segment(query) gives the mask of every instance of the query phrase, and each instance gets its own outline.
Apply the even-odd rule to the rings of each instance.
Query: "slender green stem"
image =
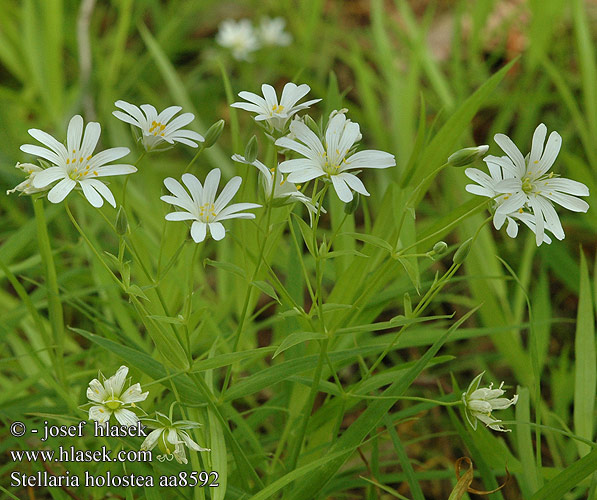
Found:
[[[327,352],[328,350],[330,339],[327,338],[319,342],[320,348],[318,363],[314,375],[308,399],[303,409],[302,416],[296,439],[292,442],[288,460],[289,462],[289,470],[294,470],[300,454],[311,414],[319,388],[324,363],[328,358]],[[317,230],[321,213],[321,209],[329,184],[326,183],[319,196],[315,196],[318,200],[317,211],[313,227],[313,248],[315,253],[316,271],[316,306],[318,310],[320,333],[328,335],[323,312],[323,288],[322,283],[323,277],[322,260],[320,256],[317,241]],[[334,374],[333,365],[330,368]]]
[[[270,231],[271,217],[276,184],[277,180],[277,167],[274,171],[274,176],[271,191],[269,194],[265,217],[265,228],[264,235],[251,279],[248,284],[239,321],[234,336],[234,343],[232,353],[237,351],[243,328],[247,317],[248,309],[253,288],[252,283],[256,278],[260,269]],[[222,388],[221,393],[224,394],[229,385],[232,372],[232,365],[228,365],[226,374]],[[277,159],[277,150],[274,146],[274,159]]]
[[[187,165],[185,168],[183,173],[187,173],[191,167],[205,149],[205,148],[202,142],[198,147],[198,151],[197,152],[192,159]]]
[[[131,174],[130,174],[125,177],[125,182],[124,180],[122,199],[122,205],[126,211],[126,199],[127,185]],[[147,153],[145,149],[144,149],[138,158],[135,162],[133,166],[138,167],[138,166],[141,161],[145,156]]]
[[[326,357],[329,343],[329,339],[324,339],[320,344],[320,353],[317,366],[314,375],[308,399],[304,407],[300,424],[297,436],[289,453],[288,464],[288,470],[293,470],[295,469],[302,446],[311,414],[319,388],[324,361]]]
[[[47,295],[49,315],[53,338],[55,344],[54,361],[54,367],[56,371],[56,375],[61,384],[65,384],[64,355],[64,349],[65,337],[63,313],[59,292],[56,270],[47,227],[43,203],[43,198],[40,197],[33,200],[33,204],[36,221],[39,247],[40,253],[46,276]]]
[[[185,322],[184,326],[187,354],[189,362],[189,366],[191,366],[193,362],[192,357],[192,353],[190,339],[190,332],[189,327],[190,317],[192,313],[192,300],[194,285],[194,264],[197,260],[198,253],[201,245],[197,244],[193,250],[190,262],[188,268],[188,287],[187,300],[185,310]]]

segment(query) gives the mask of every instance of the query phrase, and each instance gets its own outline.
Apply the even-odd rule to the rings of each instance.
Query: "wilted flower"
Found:
[[[239,176],[233,177],[222,190],[216,200],[216,195],[221,175],[220,170],[216,168],[210,171],[206,177],[204,187],[194,175],[187,173],[182,175],[182,180],[188,191],[176,180],[169,177],[164,180],[164,184],[173,196],[169,195],[163,196],[159,199],[186,210],[172,212],[166,215],[166,220],[173,221],[193,220],[191,228],[191,236],[196,243],[200,243],[205,239],[208,229],[214,240],[219,241],[225,237],[225,229],[221,221],[234,218],[251,219],[255,218],[255,214],[240,211],[260,207],[260,205],[252,203],[239,203],[227,206],[240,187],[242,180]]]
[[[125,147],[110,148],[94,155],[92,154],[98,142],[101,130],[100,124],[95,122],[88,122],[83,135],[83,119],[80,115],[76,115],[70,120],[67,131],[67,143],[66,147],[49,134],[37,129],[30,129],[29,134],[50,149],[28,144],[20,146],[22,151],[35,155],[51,162],[54,166],[36,172],[31,183],[34,188],[42,190],[49,187],[54,181],[60,181],[49,190],[48,200],[53,203],[60,203],[78,184],[89,202],[95,207],[102,207],[104,197],[114,208],[116,205],[113,195],[106,185],[98,179],[100,177],[129,174],[137,171],[136,167],[126,164],[105,165],[110,162],[121,158],[129,153],[129,149]]]
[[[297,104],[310,90],[309,86],[305,84],[297,85],[291,82],[285,84],[279,103],[275,90],[271,85],[263,84],[261,88],[264,98],[251,92],[241,91],[238,95],[243,99],[250,102],[236,102],[230,105],[233,107],[243,109],[250,112],[257,113],[255,117],[255,121],[264,121],[272,126],[275,130],[280,131],[284,130],[289,119],[299,111],[309,108],[313,104],[320,101],[322,99],[316,99],[310,100],[301,104]]]
[[[135,408],[135,403],[143,401],[147,398],[148,392],[142,393],[140,383],[130,385],[130,380],[129,378],[128,389],[124,390],[128,368],[122,365],[115,374],[107,380],[101,372],[99,372],[99,379],[93,379],[89,384],[87,391],[87,396],[90,401],[96,404],[89,408],[89,419],[103,424],[109,421],[111,415],[114,415],[116,419],[120,424],[128,426],[135,425],[139,420],[136,414],[128,408]]]
[[[284,173],[288,173],[287,181],[301,183],[320,177],[332,182],[335,190],[342,202],[349,203],[353,198],[352,190],[369,197],[368,192],[360,179],[347,171],[356,169],[369,168],[381,169],[395,166],[395,159],[392,154],[377,150],[367,150],[351,153],[354,144],[362,137],[359,125],[346,118],[343,110],[332,112],[326,129],[324,144],[310,128],[299,120],[293,120],[290,126],[290,130],[296,140],[284,137],[277,140],[276,145],[299,153],[305,158],[286,160],[279,165],[279,170]]]
[[[157,445],[160,450],[163,454],[156,457],[161,461],[176,459],[177,463],[186,464],[188,461],[184,449],[185,444],[190,449],[197,451],[210,451],[210,449],[200,447],[189,435],[185,430],[196,428],[201,425],[193,421],[183,420],[174,422],[165,415],[156,411],[156,419],[144,419],[143,422],[153,429],[142,443],[140,450],[151,450]]]
[[[292,41],[292,36],[285,31],[286,20],[280,17],[272,18],[266,17],[261,20],[258,31],[259,38],[262,44],[266,46],[288,46]]]
[[[273,194],[274,202],[276,201],[282,205],[292,203],[297,201],[303,203],[309,211],[310,214],[316,213],[317,208],[311,199],[297,189],[296,185],[288,181],[284,178],[283,174],[278,173]],[[265,199],[269,199],[272,194],[272,189],[274,181],[274,173],[258,160],[249,163],[243,156],[237,154],[232,156],[233,161],[254,166],[261,172],[260,176]],[[326,213],[322,207],[321,212]]]
[[[251,53],[259,48],[259,41],[251,22],[247,19],[242,19],[238,21],[227,19],[220,24],[216,39],[217,43],[222,46],[231,50],[233,57],[238,60],[249,60]]]
[[[15,192],[20,192],[24,194],[29,195],[48,190],[49,186],[42,188],[35,188],[32,184],[32,182],[37,173],[45,169],[41,167],[30,163],[18,163],[14,166],[29,175],[26,179],[20,183],[12,189],[5,191],[7,195],[11,194]]]
[[[158,114],[156,108],[149,104],[144,104],[139,107],[118,99],[114,105],[126,112],[117,110],[112,112],[115,117],[140,129],[142,134],[139,139],[147,151],[158,150],[171,147],[176,141],[192,147],[198,147],[197,142],[203,142],[204,138],[199,134],[190,130],[179,130],[195,119],[193,113],[184,113],[176,118],[172,119],[182,108],[178,106],[170,106]]]
[[[505,432],[509,432],[511,429],[506,429],[498,424],[502,421],[492,417],[491,411],[505,409],[515,404],[519,398],[517,394],[511,399],[504,398],[500,397],[505,393],[502,389],[504,382],[501,383],[498,389],[493,389],[493,384],[490,384],[488,388],[479,388],[480,382],[484,372],[482,372],[471,382],[467,390],[462,396],[466,418],[473,429],[477,428],[477,419],[481,421],[493,430]]]

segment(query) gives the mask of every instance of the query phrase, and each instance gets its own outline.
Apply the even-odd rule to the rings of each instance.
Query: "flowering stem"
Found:
[[[320,347],[318,362],[314,375],[308,399],[303,409],[302,418],[296,438],[292,444],[289,454],[289,470],[294,470],[302,447],[308,424],[319,388],[324,362],[328,359],[327,352],[329,345],[330,338],[326,338],[319,343]],[[326,183],[320,194],[313,229],[313,249],[315,253],[316,275],[316,306],[318,310],[318,314],[320,326],[320,332],[325,335],[329,335],[328,334],[323,315],[323,288],[322,283],[323,277],[322,260],[319,254],[317,243],[317,230],[320,217],[322,204],[330,184]]]
[[[186,341],[186,349],[190,367],[193,363],[191,347],[189,326],[190,318],[192,311],[192,300],[194,284],[194,263],[196,262],[200,246],[198,243],[193,250],[190,263],[188,267],[189,271],[188,280],[188,289],[187,302],[185,308],[185,326],[184,326]]]
[[[250,282],[248,283],[243,306],[235,334],[235,338],[232,352],[236,352],[238,348],[243,327],[247,316],[249,304],[253,289],[252,282],[255,280],[260,269],[265,250],[265,248],[270,232],[271,215],[275,190],[277,173],[277,167],[274,171],[274,175],[271,192],[269,195],[265,217],[265,234],[261,244],[255,267]],[[228,366],[221,392],[224,394],[228,387],[232,372],[232,364]],[[277,148],[274,146],[274,159],[277,160]]]
[[[122,205],[126,210],[126,193],[128,181],[130,177],[131,174],[127,175],[126,175],[123,187],[122,201]],[[138,158],[135,162],[133,166],[137,167],[146,154],[146,150],[143,150],[139,157]]]
[[[46,278],[48,309],[53,338],[56,347],[54,357],[54,366],[56,371],[56,375],[59,381],[64,384],[65,379],[64,366],[64,325],[62,305],[60,299],[57,278],[55,266],[47,228],[47,224],[43,204],[43,198],[40,197],[33,200],[33,204],[37,227],[38,241],[42,262],[46,272]]]
[[[191,167],[205,149],[205,148],[202,142],[198,147],[198,151],[197,152],[192,159],[185,168],[183,174],[188,172]]]

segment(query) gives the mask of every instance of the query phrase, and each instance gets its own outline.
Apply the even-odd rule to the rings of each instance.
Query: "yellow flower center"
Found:
[[[207,223],[210,222],[210,216],[212,222],[217,217],[217,213],[215,211],[215,205],[212,203],[205,203],[199,207],[199,215],[202,220]]]
[[[164,137],[164,133],[163,132],[166,127],[166,125],[160,123],[155,121],[152,121],[152,125],[149,129],[149,133],[152,133],[155,137],[159,136]]]
[[[275,113],[282,113],[284,109],[284,106],[276,104],[275,103],[272,107],[272,112]]]

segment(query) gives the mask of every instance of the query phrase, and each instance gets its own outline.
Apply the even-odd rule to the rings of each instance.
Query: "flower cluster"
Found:
[[[550,171],[560,151],[562,140],[557,132],[551,132],[546,144],[547,127],[541,123],[536,129],[533,136],[531,152],[525,157],[509,137],[503,134],[495,134],[495,141],[507,155],[499,157],[490,155],[484,159],[489,171],[489,175],[475,168],[467,168],[464,173],[477,184],[466,185],[467,192],[492,198],[494,213],[493,221],[495,228],[499,229],[507,222],[506,232],[511,237],[516,237],[518,230],[518,222],[525,223],[536,235],[536,244],[551,243],[551,239],[546,233],[546,229],[561,241],[565,236],[560,220],[553,205],[555,203],[575,212],[587,212],[589,205],[577,196],[589,196],[589,191],[586,185],[573,180],[559,177]]]
[[[287,182],[292,184],[286,188],[288,194],[283,196],[306,204],[304,198],[296,194],[297,190],[293,185],[320,178],[325,182],[331,183],[341,201],[348,204],[353,198],[353,191],[365,196],[370,196],[362,181],[351,170],[367,168],[382,169],[397,165],[393,154],[376,150],[366,150],[355,152],[355,144],[362,139],[359,125],[346,118],[346,109],[332,111],[324,133],[316,134],[296,113],[309,107],[321,99],[310,100],[302,104],[297,104],[310,90],[309,85],[303,84],[298,86],[292,83],[286,83],[279,100],[272,86],[266,84],[262,86],[263,97],[249,92],[242,92],[238,95],[250,103],[238,102],[231,105],[255,113],[255,121],[265,124],[269,132],[276,133],[275,145],[289,154],[296,153],[301,157],[287,159],[274,167],[272,171],[279,175],[280,182],[274,190],[274,198],[280,198],[282,194],[279,188]],[[260,162],[249,162],[237,155],[232,159],[257,166],[265,177],[264,181],[271,190],[274,181],[263,171],[268,169]],[[281,174],[288,174],[285,179]]]
[[[252,53],[265,46],[288,46],[292,41],[292,36],[285,31],[286,20],[280,17],[274,18],[264,17],[256,30],[249,19],[242,19],[238,21],[227,19],[220,24],[216,39],[218,44],[230,50],[234,58],[238,60],[250,60]]]
[[[143,411],[135,404],[146,400],[149,392],[142,393],[140,383],[132,384],[129,377],[127,384],[128,367],[122,365],[113,376],[106,378],[100,371],[97,379],[93,379],[89,384],[86,395],[89,400],[88,418],[106,426],[112,416],[122,425],[129,427],[137,424],[140,420],[136,412]],[[172,422],[172,416],[168,417],[156,411],[156,419],[142,418],[143,423],[154,429],[146,438],[141,445],[141,450],[151,450],[157,445],[164,455],[156,457],[160,460],[175,458],[178,463],[187,464],[184,448],[185,444],[189,449],[196,451],[210,451],[209,449],[200,447],[189,435],[185,430],[197,428],[200,424],[187,420]]]

